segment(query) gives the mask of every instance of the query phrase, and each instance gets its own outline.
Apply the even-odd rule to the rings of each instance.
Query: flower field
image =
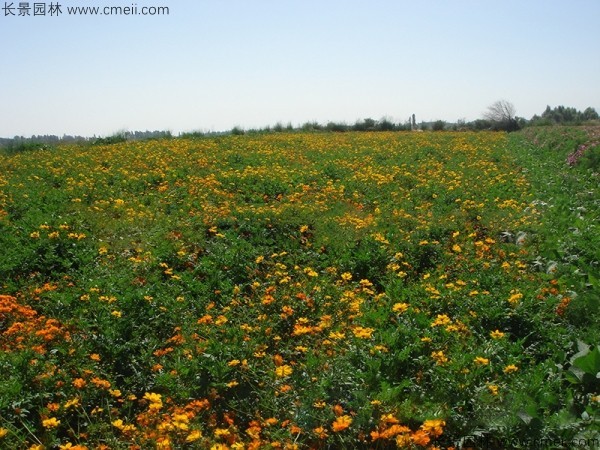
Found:
[[[538,448],[563,448],[565,442],[598,439],[600,353],[595,315],[598,311],[598,177],[589,169],[564,163],[572,148],[559,143],[585,138],[576,133],[568,136],[489,133],[287,133],[167,139],[102,145],[73,145],[0,157],[0,449],[42,449],[477,448],[535,448],[531,441],[556,443]]]

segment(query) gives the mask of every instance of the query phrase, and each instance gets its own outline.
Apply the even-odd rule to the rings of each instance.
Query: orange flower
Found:
[[[111,383],[109,381],[101,379],[97,377],[95,377],[91,379],[91,381],[96,387],[104,389],[108,389],[111,387]]]
[[[418,430],[412,434],[412,440],[414,444],[422,446],[426,446],[430,441],[431,440],[429,436],[425,431],[421,430]]]
[[[277,354],[273,356],[273,361],[275,365],[275,366],[279,367],[282,366],[284,361],[282,356],[278,354]]]
[[[86,381],[82,378],[76,378],[72,383],[74,387],[78,389],[82,389],[86,384]]]
[[[344,411],[343,412],[343,408],[341,405],[337,404],[332,408],[334,413],[337,417],[342,416]]]
[[[321,427],[316,427],[318,428],[313,429],[313,431],[317,436],[320,439],[325,439],[328,435],[325,428]]]
[[[348,415],[344,415],[339,417],[332,423],[332,430],[335,432],[340,432],[346,429],[350,426],[352,422],[352,418]]]
[[[421,425],[421,429],[427,433],[431,436],[436,437],[440,436],[443,432],[443,428],[445,425],[445,421],[440,419],[434,419],[432,420],[427,420]]]

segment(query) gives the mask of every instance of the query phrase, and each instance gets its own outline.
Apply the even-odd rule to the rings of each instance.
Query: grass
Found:
[[[0,382],[0,448],[441,448],[475,446],[562,448],[571,444],[597,442],[600,361],[595,316],[598,310],[598,176],[591,162],[569,166],[565,159],[591,136],[578,128],[542,128],[526,133],[287,133],[238,135],[62,146],[0,157],[0,371],[6,375]]]

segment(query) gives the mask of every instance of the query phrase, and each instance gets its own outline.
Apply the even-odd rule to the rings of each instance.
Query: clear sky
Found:
[[[248,128],[291,123],[339,121],[354,123],[357,119],[386,117],[396,122],[405,122],[413,112],[418,121],[478,119],[495,100],[506,99],[514,104],[518,116],[529,118],[550,106],[594,107],[600,112],[600,0],[158,0],[67,0],[47,3],[61,4],[60,15],[19,16],[18,1],[0,3],[0,7],[13,4],[14,10],[0,9],[0,136],[48,134],[108,135],[121,130],[220,131],[237,126]],[[67,9],[78,6],[119,7],[169,7],[169,15],[69,15]]]

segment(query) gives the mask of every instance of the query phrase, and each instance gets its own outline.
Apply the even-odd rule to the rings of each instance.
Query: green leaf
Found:
[[[593,350],[585,355],[577,357],[573,361],[573,365],[588,374],[596,376],[597,373],[600,372],[600,351],[597,345]]]
[[[573,384],[579,384],[583,376],[583,372],[576,368],[571,367],[569,370],[564,372],[564,376],[567,381]]]
[[[588,281],[591,285],[591,286],[596,288],[600,287],[600,283],[598,279],[590,273],[588,273]]]

